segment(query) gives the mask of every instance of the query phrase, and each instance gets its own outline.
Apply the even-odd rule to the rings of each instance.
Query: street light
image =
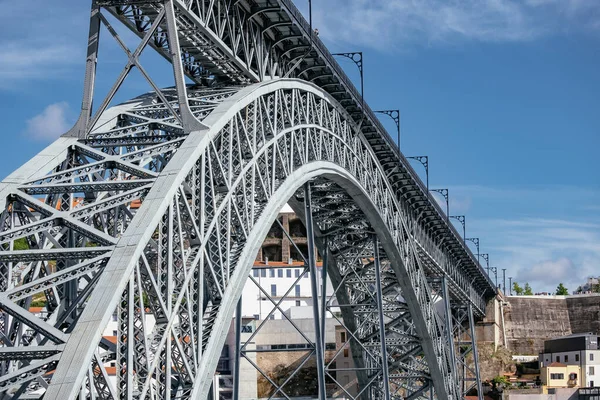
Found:
[[[405,158],[409,159],[412,159],[417,161],[421,163],[425,169],[426,175],[426,185],[428,192],[429,190],[429,179],[428,175],[429,171],[428,162],[428,156],[412,156],[408,157]]]
[[[492,267],[494,266],[490,267],[491,271],[494,273],[495,279],[495,285],[496,289],[498,287],[497,276],[497,267]]]
[[[509,276],[509,295],[512,296],[512,277]]]
[[[464,215],[459,215],[455,216],[449,216],[449,218],[452,218],[457,220],[462,224],[463,230],[463,239],[465,246],[466,244],[466,219]]]
[[[489,254],[487,253],[482,253],[481,256],[486,262],[486,268],[488,276],[489,276],[490,272],[489,261]]]
[[[479,265],[480,263],[480,253],[479,255],[480,249],[480,242],[479,238],[466,238],[465,241],[469,241],[475,244],[477,249],[477,259]]]
[[[448,189],[432,189],[429,191],[433,192],[440,193],[444,198],[446,202],[446,213],[447,221],[449,218],[449,194]]]
[[[400,111],[396,109],[397,110],[381,110],[375,111],[373,112],[383,114],[388,116],[395,122],[397,129],[397,141],[398,149],[400,149]]]
[[[505,295],[506,289],[506,268],[504,268],[502,269],[503,273],[503,295]]]
[[[364,111],[364,86],[363,63],[363,52],[347,52],[345,53],[333,53],[332,56],[340,56],[345,57],[353,61],[358,68],[360,73],[361,85],[361,105]]]

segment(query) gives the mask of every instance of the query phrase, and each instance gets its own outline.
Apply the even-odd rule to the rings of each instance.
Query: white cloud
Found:
[[[313,11],[314,25],[326,40],[335,43],[350,43],[382,49],[396,48],[414,44],[437,45],[457,44],[462,41],[505,42],[528,41],[544,36],[572,30],[594,30],[599,24],[598,12],[600,5],[596,0],[440,0],[330,0],[322,2],[313,2]]]
[[[570,276],[576,268],[572,260],[565,257],[563,257],[553,260],[548,260],[542,261],[533,265],[522,272],[518,277],[524,282],[533,282],[542,283],[546,285],[550,288],[557,286],[559,282],[570,281]]]
[[[66,68],[77,64],[81,64],[81,59],[73,56],[79,52],[71,46],[64,44],[50,43],[46,44],[40,43],[29,43],[29,41],[18,41],[16,42],[4,43],[0,45],[0,81],[4,82],[3,86],[10,85],[12,80],[33,79],[46,79],[50,76],[54,77]]]
[[[69,121],[69,106],[65,101],[48,105],[41,113],[26,121],[25,135],[40,140],[52,140],[67,132],[72,125]]]
[[[564,185],[531,185],[517,187],[463,186],[450,186],[450,196],[472,199],[467,218],[467,236],[481,238],[481,253],[489,253],[491,265],[498,268],[500,281],[502,268],[506,268],[507,286],[509,276],[522,286],[528,281],[535,292],[554,291],[561,281],[571,292],[585,282],[588,276],[600,276],[600,208],[595,207],[600,199],[600,190],[594,187],[580,187]],[[495,218],[486,218],[480,213],[489,214],[490,209],[494,210]]]
[[[75,2],[64,0],[54,0],[51,6],[38,0],[23,2],[0,0],[0,33],[4,39],[0,43],[0,89],[21,90],[23,82],[61,78],[72,78],[73,69],[80,70],[85,60],[85,48],[90,6],[88,2]]]
[[[480,222],[487,227],[489,233],[486,237],[486,244],[492,244],[489,248],[493,264],[501,268],[507,268],[509,276],[522,285],[526,282],[530,283],[534,291],[553,291],[561,281],[571,290],[584,283],[587,277],[600,274],[600,227],[594,223],[528,218],[511,220],[489,220]]]

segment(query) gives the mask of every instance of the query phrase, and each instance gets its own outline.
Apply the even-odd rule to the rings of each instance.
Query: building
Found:
[[[278,216],[279,223],[273,224],[256,258],[251,274],[244,287],[242,297],[242,317],[251,317],[258,320],[284,318],[283,313],[288,313],[292,308],[305,307],[312,307],[314,299],[311,288],[310,272],[306,269],[304,259],[308,257],[306,232],[303,223],[287,205]],[[318,284],[317,289],[319,298],[323,293],[322,276],[322,264],[317,253]],[[333,293],[333,288],[328,279],[325,289],[328,299]],[[275,310],[273,301],[278,302],[278,306]],[[298,316],[299,309],[294,313]]]
[[[600,349],[598,345],[600,336],[592,333],[585,333],[581,334],[575,334],[544,341],[544,350],[539,357],[542,376],[545,372],[548,376],[547,382],[564,382],[564,388],[570,385],[564,380],[571,381],[569,374],[578,374],[576,380],[578,381],[576,385],[582,387],[591,387],[600,386]],[[575,369],[571,370],[570,366],[575,366],[579,368],[579,374]],[[551,374],[558,374],[553,379]],[[565,365],[565,369],[560,365]],[[564,375],[560,378],[560,374]]]
[[[581,386],[582,379],[581,368],[576,365],[568,365],[557,362],[553,362],[541,368],[541,381],[543,385],[550,388],[563,387],[570,387]]]
[[[578,287],[574,294],[584,294],[595,293],[599,292],[600,288],[600,277],[589,277],[588,279],[587,277],[587,281],[585,284]]]

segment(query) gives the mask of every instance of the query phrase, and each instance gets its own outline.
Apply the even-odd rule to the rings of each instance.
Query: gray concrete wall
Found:
[[[576,400],[579,398],[578,393],[578,388],[555,388],[556,394],[543,394],[521,393],[517,390],[510,390],[505,392],[505,399],[512,400]]]
[[[600,332],[600,296],[589,295],[585,297],[575,296],[571,297],[567,297],[566,301],[568,307],[571,329],[573,333],[596,332]]]
[[[583,296],[514,296],[506,297],[505,300],[508,304],[504,311],[508,347],[513,354],[524,355],[536,355],[542,351],[544,339],[545,340],[575,333],[590,332],[600,332],[600,295],[587,295]]]

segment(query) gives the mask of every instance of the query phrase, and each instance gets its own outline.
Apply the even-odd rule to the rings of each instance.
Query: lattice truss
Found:
[[[345,325],[351,334],[351,345],[361,372],[358,378],[377,398],[383,385],[381,335],[377,333],[377,301],[373,295],[373,232],[382,237],[382,307],[384,316],[389,387],[397,396],[418,395],[434,381],[436,391],[457,398],[446,341],[419,258],[405,204],[393,193],[368,145],[343,110],[317,88],[298,81],[275,81],[237,90],[231,88],[190,90],[190,105],[196,117],[210,128],[186,135],[166,106],[152,94],[118,107],[110,121],[84,139],[60,139],[55,145],[51,170],[3,187],[4,206],[0,256],[4,286],[0,301],[2,311],[0,391],[9,398],[45,396],[49,398],[203,398],[207,394],[233,312],[257,250],[281,207],[305,180],[327,174],[313,184],[314,219],[321,239],[326,237],[332,265],[329,270]],[[103,339],[102,332],[115,310],[119,321],[116,344]],[[28,311],[32,301],[41,299],[47,303],[48,314],[36,316]],[[105,366],[116,361],[117,385],[110,385]],[[147,323],[151,314],[155,324]]]
[[[84,308],[119,240],[129,227],[136,212],[160,174],[187,136],[169,111],[174,105],[165,105],[156,96],[146,95],[135,100],[113,120],[110,129],[94,132],[84,140],[71,140],[67,146],[62,139],[50,147],[60,150],[51,169],[21,183],[4,185],[1,195],[5,201],[0,221],[0,283],[2,291],[0,298],[0,337],[2,344],[0,351],[0,391],[18,396],[33,390],[44,389],[49,379],[48,373],[55,368],[70,334],[78,322]],[[166,289],[157,261],[165,245],[157,240],[161,235],[157,233],[147,247],[147,260],[153,264],[143,264],[157,276],[152,290],[136,286],[124,295],[142,292],[148,299],[164,306],[164,300],[156,300]],[[201,89],[190,94],[190,102],[198,118],[203,119],[223,100],[234,94],[236,89]],[[102,339],[89,370],[98,391],[103,391],[104,363],[116,360],[119,346]],[[143,314],[146,308],[131,300],[131,321],[120,324],[137,330],[142,329]],[[33,302],[46,304],[43,315],[34,315],[28,311]],[[163,97],[173,102],[173,93],[165,90]],[[32,162],[45,162],[42,154]],[[31,172],[31,168],[25,167],[20,170],[25,174]],[[128,319],[127,308],[120,315]],[[151,272],[145,271],[147,280]]]
[[[73,129],[6,179],[0,191],[0,398],[206,398],[234,309],[259,247],[281,207],[289,200],[299,214],[310,199],[317,247],[328,260],[328,275],[335,288],[334,298],[325,300],[325,313],[341,309],[340,324],[347,330],[361,391],[356,398],[416,397],[434,394],[439,398],[460,399],[462,385],[472,374],[457,375],[454,360],[465,365],[467,347],[451,346],[466,315],[458,310],[469,304],[469,323],[484,312],[488,281],[480,278],[471,257],[452,236],[441,234],[439,213],[427,207],[428,200],[411,198],[420,190],[389,148],[370,110],[356,107],[357,91],[317,38],[306,39],[307,24],[289,0],[167,0],[152,2],[133,0],[94,0],[92,6],[84,95],[80,119]],[[127,55],[128,63],[92,115],[99,33],[102,25]],[[175,88],[160,90],[140,63],[139,56],[149,45],[173,64]],[[109,109],[115,95],[132,69],[137,68],[155,92]],[[129,50],[101,10],[106,10],[142,39],[136,49]],[[116,341],[102,336],[113,314],[118,326]],[[253,82],[292,75],[317,83],[322,89],[302,81],[279,79],[247,86]],[[442,299],[448,311],[443,319],[434,308]],[[447,284],[443,291],[430,280],[442,276]],[[309,180],[312,196],[296,191]],[[328,363],[323,370],[333,380],[334,366]],[[45,304],[42,314],[32,310],[31,305]],[[116,385],[108,376],[114,362]]]

